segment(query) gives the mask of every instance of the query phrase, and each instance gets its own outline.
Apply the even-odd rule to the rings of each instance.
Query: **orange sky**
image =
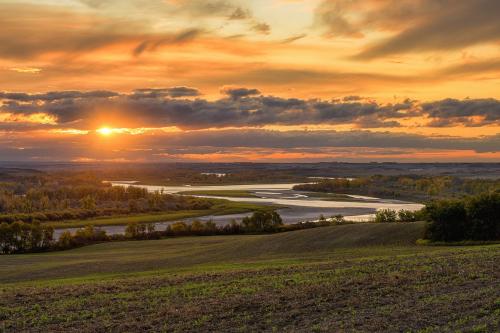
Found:
[[[249,1],[227,0],[57,0],[0,1],[0,160],[25,160],[244,161],[374,160],[415,161],[500,161],[500,39],[499,2],[495,0],[259,0]]]

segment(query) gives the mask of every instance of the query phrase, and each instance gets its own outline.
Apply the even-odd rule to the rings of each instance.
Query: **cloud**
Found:
[[[252,96],[253,95],[258,95],[262,93],[257,89],[239,88],[233,88],[225,87],[227,88],[223,88],[221,92],[235,100],[244,97]]]
[[[198,28],[189,28],[191,29],[186,29],[174,34],[165,35],[159,36],[153,36],[143,41],[136,46],[133,51],[133,55],[137,57],[146,52],[151,52],[155,51],[162,46],[167,45],[177,45],[186,43],[192,41],[201,35],[204,31]]]
[[[159,132],[154,135],[145,135],[119,134],[113,145],[103,145],[102,141],[93,133],[65,138],[57,135],[41,137],[9,135],[8,140],[0,134],[0,160],[24,160],[28,159],[71,160],[84,156],[90,159],[103,160],[117,159],[150,161],[195,159],[228,160],[280,160],[285,159],[293,161],[331,160],[417,160],[421,158],[428,160],[447,160],[468,159],[472,160],[498,158],[500,149],[500,135],[477,138],[434,137],[411,134],[381,133],[366,131],[292,131],[284,132],[258,129],[246,130],[233,130],[211,130],[164,133]]]
[[[340,90],[348,86],[349,91],[363,87],[371,86],[375,83],[382,83],[386,85],[394,84],[394,85],[429,82],[429,78],[418,76],[406,76],[394,74],[362,72],[349,72],[322,70],[317,70],[276,67],[266,67],[264,68],[251,68],[217,76],[213,76],[202,79],[201,82],[212,84],[224,84],[227,82],[237,85],[271,85],[296,86],[310,86],[326,84],[333,85]]]
[[[211,100],[199,98],[200,93],[197,89],[188,87],[173,87],[158,89],[139,89],[127,94],[105,91],[60,91],[36,94],[9,92],[0,92],[0,114],[28,115],[43,114],[54,118],[59,125],[64,126],[71,124],[79,129],[91,129],[97,119],[115,124],[116,127],[152,127],[175,126],[185,129],[195,129],[237,127],[259,127],[271,125],[336,125],[347,124],[360,128],[393,128],[402,126],[401,121],[408,119],[428,120],[430,127],[500,125],[500,101],[493,99],[446,99],[438,101],[422,103],[408,99],[398,103],[378,103],[374,101],[366,101],[358,96],[346,96],[342,98],[329,100],[289,98],[262,95],[258,89],[225,87],[221,92],[230,98]],[[185,97],[199,97],[194,99]]]
[[[500,10],[500,2],[496,0],[478,0],[474,1],[462,0],[449,1],[444,0],[439,3],[442,7],[424,17],[414,25],[399,32],[386,40],[371,46],[359,53],[355,58],[360,59],[371,59],[390,55],[417,51],[452,50],[483,43],[500,41],[500,21],[497,14]],[[423,1],[423,5],[430,6],[429,1]]]
[[[0,29],[0,57],[20,59],[26,59],[50,52],[81,52],[96,49],[128,39],[132,36],[137,35],[137,31],[144,32],[144,25],[133,22],[126,24],[105,21],[98,16],[92,18],[73,12],[62,7],[53,8],[41,5],[23,5],[5,4],[0,11],[0,22],[2,22],[2,29]]]
[[[434,74],[444,77],[479,75],[483,75],[486,73],[492,73],[494,74],[500,71],[500,60],[496,58],[494,59],[487,59],[478,61],[468,62],[462,64],[450,66],[439,71]]]
[[[349,95],[351,96],[346,96],[341,99],[345,102],[355,101],[359,101],[363,99],[363,97],[355,95]]]
[[[183,97],[193,97],[201,95],[200,91],[198,89],[189,87],[171,87],[173,88],[157,89],[139,89],[135,90],[131,96],[131,98],[153,98],[170,97],[174,98]]]
[[[304,38],[307,37],[307,34],[299,34],[287,38],[281,41],[282,44],[287,44],[292,43],[296,41]]]
[[[180,0],[171,3],[174,13],[187,15],[194,17],[206,17],[221,16],[231,20],[244,20],[252,17],[251,11],[249,9],[227,0]]]
[[[117,45],[130,45],[132,54],[138,56],[146,52],[153,52],[163,46],[184,44],[194,40],[206,31],[202,28],[194,27],[165,31],[159,31],[147,20],[140,20],[136,18],[124,19],[119,19],[104,15],[101,11],[97,11],[91,15],[60,6],[49,6],[29,4],[22,5],[6,4],[1,6],[0,15],[1,28],[0,33],[0,58],[25,59],[33,59],[47,54],[80,55],[92,51]]]
[[[119,94],[115,92],[102,90],[95,91],[90,91],[86,92],[76,91],[58,91],[50,92],[39,94],[17,93],[3,92],[0,91],[0,100],[4,99],[6,100],[22,102],[33,102],[37,101],[46,102],[51,102],[60,100],[65,99],[89,99],[108,98],[118,96]]]
[[[479,152],[500,152],[500,135],[477,138],[433,137],[427,137],[422,135],[401,133],[358,131],[289,131],[285,132],[268,130],[252,129],[250,130],[193,131],[181,134],[167,135],[168,139],[164,141],[161,137],[148,142],[155,146],[165,142],[172,146],[181,146],[188,147],[205,146],[223,148],[234,148],[238,147],[249,148],[280,148],[284,149],[301,148],[348,148],[355,147],[378,148],[425,149],[466,150],[473,150]]]
[[[368,32],[377,31],[397,33],[409,27],[419,24],[424,20],[435,14],[436,12],[441,11],[452,5],[454,0],[441,0],[437,1],[431,0],[323,0],[316,8],[315,13],[314,26],[324,31],[326,36],[331,38],[340,37],[363,38]]]
[[[339,37],[362,38],[373,32],[381,32],[391,35],[387,39],[377,42],[358,53],[355,58],[361,60],[371,59],[390,55],[417,51],[452,50],[482,43],[496,42],[500,40],[500,22],[496,14],[500,11],[500,3],[496,0],[438,0],[324,0],[318,5],[315,15],[315,26],[323,30],[328,38]]]
[[[271,32],[271,28],[269,24],[260,22],[261,23],[256,23],[252,25],[252,30],[258,33],[267,35],[268,34]]]
[[[228,18],[231,20],[242,20],[247,19],[251,17],[251,15],[250,11],[246,9],[242,9],[241,7],[236,7],[238,8],[235,8],[231,15]]]
[[[423,103],[421,106],[423,113],[435,120],[429,125],[437,127],[454,126],[458,124],[466,126],[483,126],[489,124],[500,124],[500,101],[495,99],[489,98],[491,99],[467,99],[463,100],[451,99],[447,99],[435,102],[427,103]]]

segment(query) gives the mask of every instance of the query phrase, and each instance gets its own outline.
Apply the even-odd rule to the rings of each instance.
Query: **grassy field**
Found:
[[[190,195],[215,196],[228,197],[243,197],[258,198],[258,196],[249,191],[241,190],[200,190],[196,191],[195,190],[191,191],[182,191],[177,194]]]
[[[198,217],[210,215],[218,215],[235,214],[248,212],[265,209],[265,210],[274,208],[270,206],[265,206],[247,203],[233,202],[228,201],[223,203],[215,205],[212,209],[204,210],[190,210],[174,211],[166,213],[158,213],[142,214],[121,216],[103,217],[92,219],[45,222],[43,224],[57,228],[68,228],[83,227],[87,225],[100,226],[125,225],[131,222],[143,223],[162,222],[179,220],[187,218]]]
[[[499,327],[500,299],[498,263],[500,259],[500,245],[458,247],[414,246],[424,227],[421,223],[402,224],[359,224],[328,227],[269,235],[190,237],[150,241],[106,243],[63,252],[0,257],[0,321],[7,332],[29,331],[100,332],[160,331],[169,332],[229,331],[234,332],[263,331],[330,332],[334,331],[389,332],[493,332]]]

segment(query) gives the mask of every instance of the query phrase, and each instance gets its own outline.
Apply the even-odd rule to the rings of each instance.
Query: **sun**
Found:
[[[112,134],[113,132],[114,131],[110,128],[106,127],[102,127],[97,130],[98,133],[104,136],[108,136]]]

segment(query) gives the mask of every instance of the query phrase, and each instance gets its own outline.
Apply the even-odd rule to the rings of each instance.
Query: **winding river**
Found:
[[[348,220],[358,222],[364,222],[374,218],[377,209],[407,210],[414,211],[421,209],[423,205],[415,203],[355,195],[349,195],[353,200],[322,200],[316,197],[310,197],[303,192],[293,190],[295,184],[270,184],[236,185],[196,186],[170,186],[140,185],[133,181],[111,181],[112,186],[134,186],[144,188],[151,192],[158,191],[165,193],[173,194],[185,191],[219,191],[224,190],[249,191],[254,197],[232,197],[216,196],[194,195],[200,197],[225,199],[232,201],[253,203],[267,205],[279,205],[284,207],[277,210],[285,223],[295,223],[305,221],[316,221],[321,214],[327,217],[340,214]],[[220,225],[229,223],[233,219],[240,220],[251,213],[199,217],[183,219],[187,222],[197,219],[202,221],[211,220]],[[123,234],[126,226],[103,226],[102,228],[109,234]],[[164,230],[167,226],[175,221],[154,223],[157,230]],[[66,229],[57,229],[54,236],[58,237],[64,231],[76,231],[76,227]]]

